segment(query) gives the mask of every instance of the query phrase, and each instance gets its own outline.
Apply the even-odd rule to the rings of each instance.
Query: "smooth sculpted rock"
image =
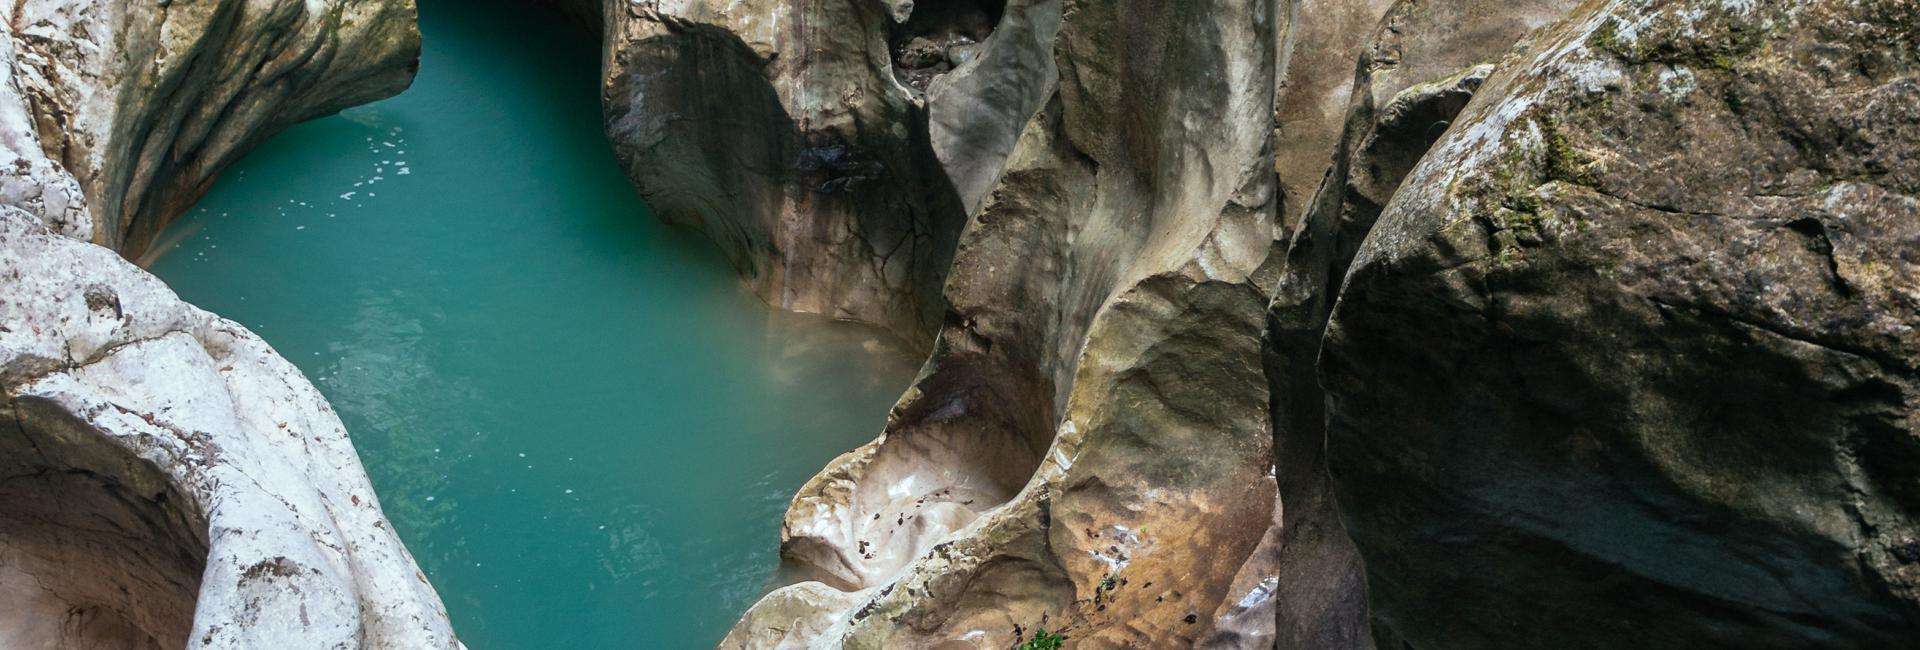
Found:
[[[1272,134],[1276,16],[1268,2],[1125,2],[1009,3],[1033,28],[1023,42],[1039,51],[1002,53],[1004,63],[1041,74],[988,70],[990,57],[964,61],[986,79],[1043,81],[1038,110],[1025,118],[1009,106],[999,119],[1020,119],[1005,158],[978,160],[985,187],[960,239],[944,292],[950,308],[930,359],[875,441],[838,459],[798,493],[783,526],[784,554],[817,579],[775,591],[746,613],[723,647],[1009,647],[1043,629],[1065,632],[1076,647],[1272,644],[1274,597],[1269,534],[1277,514],[1265,380],[1259,360],[1267,292],[1254,280],[1275,239]],[[972,127],[994,133],[990,119]],[[1003,19],[996,40],[1014,26]]]
[[[1484,83],[1453,125],[1398,186],[1347,272],[1320,358],[1327,399],[1328,452],[1342,510],[1367,567],[1378,635],[1414,647],[1904,647],[1920,635],[1920,328],[1920,6],[1906,0],[1615,0],[1583,3],[1574,16],[1533,36]]]
[[[1277,92],[1275,120],[1276,173],[1279,178],[1281,221],[1286,231],[1298,226],[1328,170],[1328,164],[1340,140],[1359,68],[1371,67],[1370,39],[1393,0],[1279,0],[1276,4],[1281,24],[1277,31]]]
[[[609,134],[625,168],[657,214],[669,221],[698,227],[719,244],[753,289],[775,307],[876,324],[918,348],[933,340],[945,308],[942,288],[966,214],[977,209],[1002,173],[1028,118],[1038,111],[1058,78],[1049,46],[1060,26],[1060,0],[959,0],[939,3],[761,0],[756,2],[608,3],[603,93]]]
[[[932,151],[922,91],[894,77],[895,58],[909,59],[906,42],[891,42],[912,4],[895,11],[879,2],[830,0],[699,0],[678,3],[620,2],[607,6],[603,95],[608,131],[620,160],[655,213],[669,222],[698,227],[719,245],[750,286],[772,306],[876,324],[921,347],[931,339],[942,309],[940,289],[964,215],[957,195]],[[922,36],[915,48],[927,80],[939,65],[948,65],[949,37],[936,44]],[[969,19],[992,26],[997,7],[979,6]]]
[[[166,220],[196,198],[219,168],[280,126],[404,88],[419,44],[410,2],[20,2],[8,3],[0,66],[0,477],[0,647],[416,648],[459,647],[440,601],[386,520],[339,420],[301,373],[246,329],[183,303],[159,281],[120,257],[137,254]]]
[[[184,304],[157,279],[101,247],[57,234],[20,208],[0,207],[0,433],[0,576],[0,644],[9,647],[405,648],[458,647],[440,601],[385,518],[338,417],[300,371],[239,325]]]
[[[48,187],[42,196],[61,196],[45,215],[57,229],[139,258],[162,227],[203,193],[218,172],[258,142],[290,124],[400,92],[411,80],[420,44],[411,0],[218,0],[139,2],[112,0],[4,0],[10,82],[4,92],[7,148],[21,156],[35,138],[46,161],[72,175],[90,207],[84,214],[72,209],[72,187]],[[29,119],[27,133],[18,133],[20,116]]]

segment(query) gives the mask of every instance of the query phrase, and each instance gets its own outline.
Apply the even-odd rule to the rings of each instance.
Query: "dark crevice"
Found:
[[[10,478],[0,485],[0,598],[0,629],[10,630],[9,639],[49,647],[185,647],[208,554],[205,518],[157,466],[52,402],[36,398],[8,396],[0,405],[0,474]],[[44,623],[57,617],[67,622],[59,626]]]
[[[1005,8],[1005,0],[954,0],[949,2],[931,2],[915,7],[907,21],[890,25],[889,45],[895,77],[901,84],[920,92],[926,91],[933,79],[960,66],[979,54],[985,41],[999,22]]]

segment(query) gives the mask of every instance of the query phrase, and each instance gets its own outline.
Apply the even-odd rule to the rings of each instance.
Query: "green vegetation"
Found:
[[[1044,629],[1035,629],[1033,637],[1017,646],[1016,650],[1058,650],[1063,647],[1065,637],[1059,634],[1051,633]]]

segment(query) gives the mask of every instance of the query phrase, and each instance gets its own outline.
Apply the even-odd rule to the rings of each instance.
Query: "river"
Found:
[[[716,249],[699,236],[658,224],[619,171],[599,125],[596,38],[569,23],[502,0],[425,0],[423,65],[412,88],[398,97],[293,127],[231,167],[202,201],[169,229],[152,269],[189,301],[251,327],[313,379],[342,416],[394,525],[447,604],[457,632],[473,648],[670,648],[711,646],[774,579],[779,517],[794,490],[832,457],[870,439],[914,369],[906,355],[866,329],[774,313],[743,290]]]

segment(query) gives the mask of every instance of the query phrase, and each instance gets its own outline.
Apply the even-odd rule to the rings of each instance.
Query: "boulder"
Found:
[[[337,416],[300,372],[245,328],[183,303],[161,282],[122,258],[140,255],[166,221],[197,198],[218,171],[253,144],[295,121],[396,92],[410,81],[419,42],[410,1],[224,1],[137,3],[22,0],[11,4],[0,45],[0,464],[0,619],[0,647],[257,648],[460,648],[440,600],[388,523]]]
[[[1304,157],[1319,154],[1311,179],[1319,185],[1309,196],[1291,192],[1283,205],[1294,221],[1280,245],[1286,256],[1272,264],[1278,271],[1263,354],[1270,383],[1275,455],[1284,516],[1279,525],[1279,589],[1278,626],[1282,647],[1313,648],[1369,646],[1365,583],[1360,559],[1344,530],[1326,468],[1323,395],[1317,374],[1321,342],[1341,279],[1358,246],[1407,173],[1449,127],[1509,47],[1526,34],[1566,14],[1575,0],[1466,0],[1428,1],[1404,0],[1393,3],[1350,58],[1329,61],[1325,52],[1295,55],[1279,97],[1280,180],[1283,190],[1307,180]],[[1350,24],[1354,4],[1306,1],[1297,11],[1302,37],[1309,42],[1343,42],[1351,39],[1328,23]],[[1336,119],[1326,118],[1327,103],[1336,87],[1347,96]]]
[[[1584,3],[1570,18],[1532,36],[1487,79],[1452,126],[1399,184],[1347,270],[1321,353],[1329,458],[1341,508],[1366,566],[1378,632],[1413,647],[1901,647],[1920,635],[1920,423],[1920,261],[1920,6],[1904,0],[1612,0]]]

